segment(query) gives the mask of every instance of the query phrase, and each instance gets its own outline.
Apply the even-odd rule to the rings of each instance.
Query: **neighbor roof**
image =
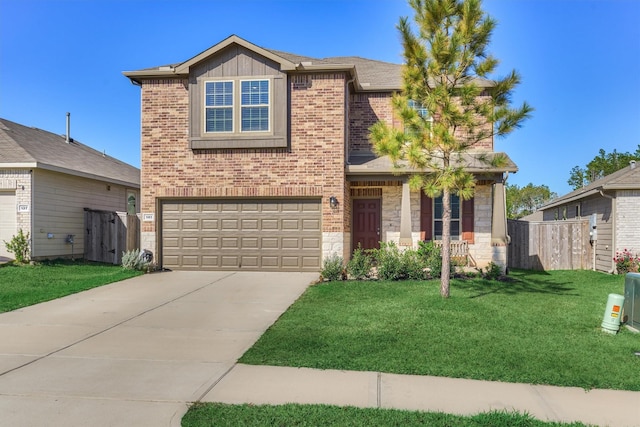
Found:
[[[66,137],[36,128],[26,126],[4,119],[0,118],[0,168],[39,168],[108,182],[140,189],[140,170],[137,168],[73,140],[66,142]]]
[[[600,191],[625,190],[640,190],[640,165],[633,164],[595,181],[584,187],[569,193],[561,197],[555,199],[541,207],[540,210],[551,208],[585,198],[586,197],[600,193]]]
[[[360,91],[387,91],[400,90],[402,86],[402,65],[353,56],[341,57],[316,58],[275,50],[263,48],[249,42],[235,35],[233,35],[186,61],[181,63],[148,68],[136,71],[127,71],[122,73],[134,82],[139,82],[144,78],[176,77],[188,75],[190,67],[216,54],[233,43],[242,46],[280,64],[281,70],[287,72],[342,71],[350,71],[355,88]],[[490,87],[494,85],[490,80],[476,79],[476,83],[482,87]]]

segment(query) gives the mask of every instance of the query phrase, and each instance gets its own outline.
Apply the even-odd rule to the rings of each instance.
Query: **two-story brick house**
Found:
[[[348,259],[354,247],[370,248],[389,240],[415,246],[420,239],[438,238],[441,228],[441,203],[409,189],[407,178],[411,170],[399,175],[387,158],[375,158],[368,136],[368,128],[379,120],[394,121],[390,100],[393,93],[401,89],[401,65],[353,57],[315,59],[262,48],[233,35],[183,63],[123,73],[141,88],[142,210],[142,246],[153,251],[164,268],[234,269],[318,271],[325,256],[336,253]],[[468,241],[469,255],[479,267],[491,261],[506,264],[506,232],[503,175],[518,170],[510,160],[505,168],[490,167],[476,158],[493,153],[493,140],[489,140],[465,157],[467,167],[477,175],[475,199],[460,203],[454,198],[453,238]]]

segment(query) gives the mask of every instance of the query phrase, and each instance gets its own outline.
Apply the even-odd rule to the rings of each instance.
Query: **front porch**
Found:
[[[438,234],[433,232],[440,227],[437,210],[433,208],[434,201],[418,191],[411,190],[405,177],[392,177],[385,180],[369,180],[359,177],[348,181],[349,192],[351,200],[351,252],[360,245],[366,249],[379,247],[379,242],[394,242],[400,247],[417,249],[420,241],[435,241],[437,245],[442,245]],[[451,252],[453,260],[464,266],[481,268],[487,266],[491,261],[506,268],[506,214],[504,204],[504,188],[501,182],[486,179],[477,181],[476,192],[472,202],[461,202],[457,208],[457,224],[452,231]],[[502,215],[504,220],[493,218]]]

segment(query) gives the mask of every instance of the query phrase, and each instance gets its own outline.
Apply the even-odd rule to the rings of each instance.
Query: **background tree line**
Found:
[[[620,153],[615,149],[608,154],[604,149],[600,149],[598,155],[584,167],[576,166],[571,169],[569,178],[567,182],[576,190],[628,166],[631,160],[640,161],[640,144],[634,153],[626,152]],[[507,215],[509,219],[519,219],[534,212],[546,203],[558,197],[557,193],[551,191],[548,186],[530,183],[523,187],[507,184],[506,193]]]

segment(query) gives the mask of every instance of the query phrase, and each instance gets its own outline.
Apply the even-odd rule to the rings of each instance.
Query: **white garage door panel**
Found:
[[[15,192],[0,191],[0,257],[14,258],[14,255],[8,252],[4,243],[4,241],[10,241],[17,233],[17,209]]]
[[[319,200],[298,200],[276,201],[269,200],[235,201],[203,201],[194,202],[166,201],[162,203],[162,260],[164,268],[187,269],[235,270],[316,271],[321,268],[321,212]]]

